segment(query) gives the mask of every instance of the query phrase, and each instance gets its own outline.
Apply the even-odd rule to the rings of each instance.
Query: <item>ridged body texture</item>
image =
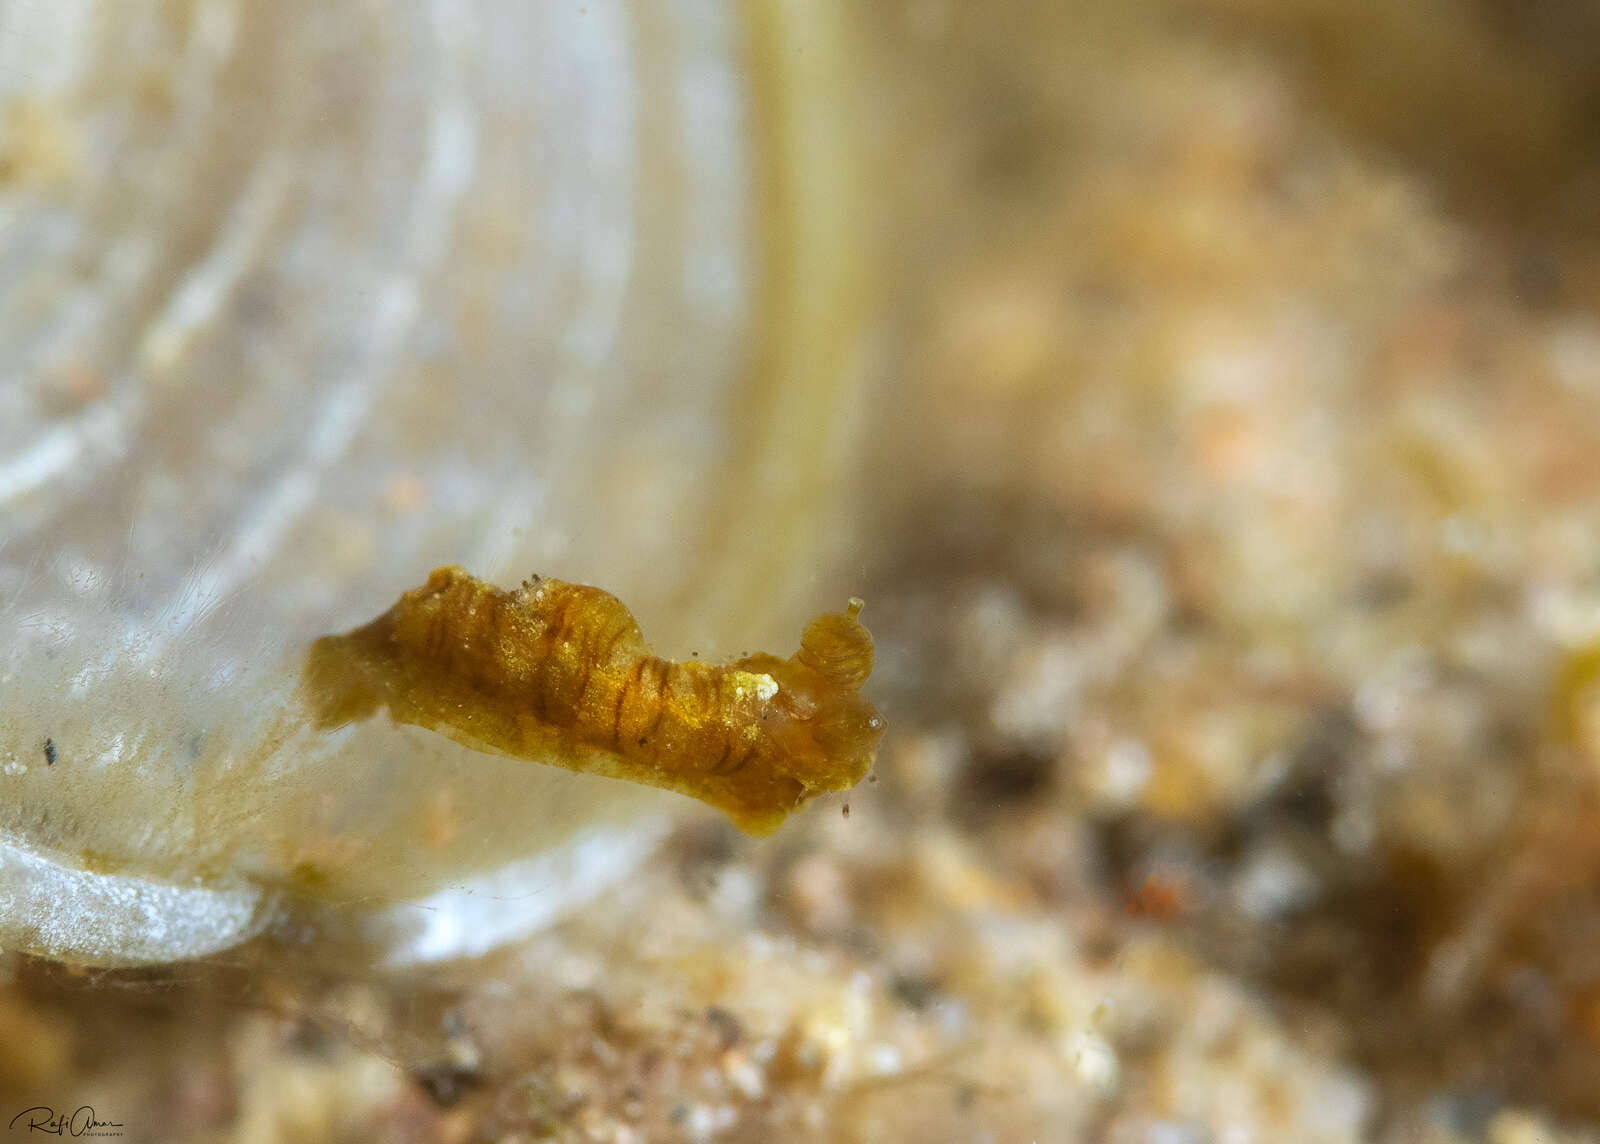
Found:
[[[332,727],[369,717],[384,706],[394,720],[434,730],[477,749],[653,785],[689,795],[723,811],[745,832],[765,836],[815,794],[854,787],[871,765],[885,723],[859,690],[873,668],[873,639],[856,618],[862,603],[854,599],[846,612],[822,614],[806,626],[799,652],[787,659],[761,653],[724,665],[654,656],[627,607],[603,589],[539,578],[506,592],[453,566],[440,568],[375,621],[346,634],[318,639],[308,653],[304,681],[319,726]]]

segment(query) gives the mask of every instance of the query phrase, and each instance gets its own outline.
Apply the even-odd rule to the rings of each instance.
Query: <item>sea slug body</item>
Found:
[[[369,625],[312,643],[303,679],[318,727],[329,728],[369,717],[382,706],[395,721],[435,730],[471,748],[657,786],[694,797],[722,811],[747,834],[767,835],[816,794],[853,787],[870,770],[885,723],[859,690],[873,669],[873,641],[857,618],[862,602],[853,598],[846,612],[821,614],[806,626],[798,653],[787,659],[759,653],[719,667],[696,659],[675,662],[654,655],[629,611],[615,596],[596,588],[538,577],[506,592],[454,566],[442,567]]]

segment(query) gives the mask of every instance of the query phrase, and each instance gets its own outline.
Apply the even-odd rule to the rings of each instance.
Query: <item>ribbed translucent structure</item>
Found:
[[[763,237],[767,139],[738,7],[707,0],[587,0],[583,5],[461,0],[396,5],[232,0],[59,0],[0,3],[0,945],[98,964],[170,960],[229,946],[267,927],[294,934],[297,904],[392,960],[458,956],[533,925],[638,860],[676,803],[624,785],[477,754],[382,720],[328,734],[307,727],[295,688],[308,641],[370,618],[441,563],[509,583],[537,571],[605,585],[667,644],[728,652],[717,641],[792,640],[807,570],[777,579],[762,561],[761,482],[783,479],[793,536],[809,536],[837,466],[814,451],[840,404],[815,367],[761,371],[772,249]],[[711,585],[744,621],[725,632]],[[793,449],[787,477],[773,478],[774,453]]]

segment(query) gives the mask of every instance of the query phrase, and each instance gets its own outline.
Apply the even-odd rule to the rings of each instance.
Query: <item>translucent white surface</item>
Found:
[[[394,919],[478,888],[562,883],[562,902],[622,873],[661,829],[664,795],[482,755],[382,720],[324,735],[308,729],[294,687],[306,642],[371,618],[442,562],[510,583],[535,570],[604,585],[630,603],[651,638],[677,654],[796,635],[793,585],[762,580],[770,627],[720,632],[699,585],[763,544],[741,474],[775,446],[747,377],[759,264],[751,103],[733,7],[706,0],[589,0],[585,5],[456,0],[409,4],[83,1],[0,4],[0,902],[0,945],[95,962],[163,960],[218,949],[284,917],[285,901],[312,899],[397,925],[393,959],[450,956],[483,946],[483,929],[436,916],[425,934]],[[793,510],[815,508],[827,480],[797,434]],[[551,915],[538,904],[501,910],[500,937]],[[820,393],[805,416],[826,421],[832,399]]]

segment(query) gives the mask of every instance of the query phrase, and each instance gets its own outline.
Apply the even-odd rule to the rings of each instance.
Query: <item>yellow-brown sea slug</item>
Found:
[[[798,653],[786,659],[758,653],[721,666],[694,659],[674,662],[652,654],[629,610],[615,597],[597,588],[538,577],[506,592],[452,566],[439,568],[374,621],[349,633],[321,638],[310,647],[303,677],[318,725],[326,728],[369,717],[383,706],[394,720],[439,732],[471,748],[674,790],[718,808],[748,834],[767,835],[819,792],[850,789],[867,774],[884,730],[884,720],[858,691],[873,669],[873,639],[857,618],[863,603],[853,598],[845,612],[819,615],[805,627]]]

